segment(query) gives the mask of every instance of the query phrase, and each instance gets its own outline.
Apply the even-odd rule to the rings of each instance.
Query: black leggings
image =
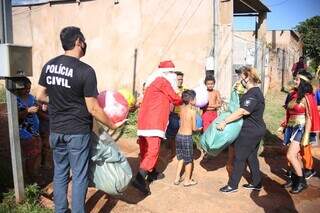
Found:
[[[233,163],[233,168],[231,176],[229,180],[228,185],[232,187],[233,188],[237,188],[244,171],[246,167],[246,162],[247,162],[250,169],[252,179],[252,183],[254,186],[258,185],[261,181],[261,176],[259,168],[259,162],[257,157],[257,153],[259,148],[260,141],[263,137],[252,137],[252,134],[251,137],[246,137],[242,136],[238,138],[235,142],[235,157]]]

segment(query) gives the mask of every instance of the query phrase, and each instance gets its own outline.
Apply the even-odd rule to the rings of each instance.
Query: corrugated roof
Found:
[[[49,3],[60,2],[76,2],[76,0],[12,0],[11,2],[12,6],[24,6],[37,5]]]
[[[234,14],[249,13],[256,13],[267,12],[271,12],[269,8],[263,4],[260,0],[234,0]]]

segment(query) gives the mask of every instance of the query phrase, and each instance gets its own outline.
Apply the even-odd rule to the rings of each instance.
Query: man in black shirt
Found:
[[[72,212],[85,213],[85,198],[88,185],[88,171],[90,142],[93,117],[110,128],[115,129],[123,123],[114,124],[106,115],[103,110],[99,105],[96,97],[98,96],[96,75],[94,69],[79,59],[85,55],[86,49],[86,43],[83,35],[79,28],[75,27],[65,27],[60,34],[60,38],[65,54],[54,58],[45,64],[42,70],[39,81],[39,87],[37,93],[37,100],[49,103],[50,139],[50,145],[53,150],[54,170],[54,194],[55,212],[64,212],[68,211],[67,190],[70,166],[72,171]]]

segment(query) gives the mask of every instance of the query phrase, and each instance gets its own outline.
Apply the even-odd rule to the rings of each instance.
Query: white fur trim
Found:
[[[137,130],[137,135],[139,136],[143,136],[147,137],[156,136],[163,138],[167,138],[165,136],[165,132],[161,130],[153,129],[149,130]]]
[[[166,73],[170,72],[174,72],[174,68],[159,68],[157,69],[152,73],[148,76],[145,82],[145,88],[147,88],[156,78],[160,77],[164,77]]]
[[[175,68],[158,68],[159,71],[164,72],[175,72]]]

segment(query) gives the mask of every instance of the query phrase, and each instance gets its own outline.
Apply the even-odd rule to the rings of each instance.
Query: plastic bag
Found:
[[[198,107],[203,107],[208,104],[208,93],[207,88],[203,83],[193,89],[195,91],[196,95],[196,104],[194,104]]]
[[[224,149],[230,145],[238,136],[242,127],[243,119],[240,119],[231,123],[227,124],[223,131],[217,130],[216,127],[218,123],[219,123],[231,114],[237,110],[240,106],[238,93],[234,89],[231,94],[230,102],[228,107],[228,111],[221,113],[210,125],[206,131],[202,135],[200,143],[202,148],[210,155],[216,156]]]
[[[130,182],[132,177],[132,173],[131,168],[127,160],[124,156],[119,150],[116,144],[109,134],[103,131],[98,138],[97,134],[93,134],[92,141],[91,151],[90,172],[90,181],[92,185],[98,189],[103,191],[111,195],[119,195],[123,193],[126,189]]]

